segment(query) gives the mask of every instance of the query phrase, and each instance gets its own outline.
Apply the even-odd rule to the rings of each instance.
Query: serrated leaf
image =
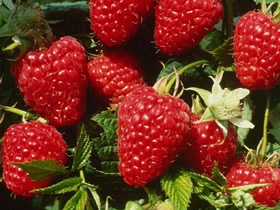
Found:
[[[252,101],[248,95],[244,100],[243,103],[242,111],[241,116],[242,119],[245,120],[251,121],[252,119]],[[244,141],[245,141],[249,133],[250,129],[248,128],[243,128],[239,127],[237,128],[238,140],[239,144],[242,146],[244,145]]]
[[[47,160],[38,160],[26,163],[15,163],[13,164],[23,169],[28,175],[30,179],[36,182],[40,182],[48,179],[52,179],[56,177],[57,176],[64,175],[68,173],[64,165],[60,164],[53,160],[49,159]]]
[[[75,195],[68,200],[65,205],[63,209],[64,210],[84,210],[88,199],[88,195],[87,193],[84,189],[80,188],[75,194]]]
[[[107,145],[114,145],[116,142],[117,137],[117,133],[116,132],[118,127],[117,120],[117,116],[112,111],[108,110],[102,112],[101,113],[96,115],[92,118],[98,125],[102,127],[104,131],[101,135],[102,140],[106,141]]]
[[[186,172],[184,170],[180,169],[176,170],[172,168],[172,169],[168,170],[161,178],[161,184],[162,188],[167,196],[168,196],[175,207],[177,209],[185,209],[189,206],[190,202],[190,200],[193,188],[192,182],[190,178]]]
[[[77,145],[75,154],[73,160],[72,170],[78,170],[85,166],[90,158],[93,146],[93,142],[91,141],[89,136],[86,130],[84,125],[83,124],[80,133],[80,135],[77,141]]]
[[[212,192],[207,188],[200,186],[194,186],[193,188],[193,192],[201,199],[207,201],[211,206],[215,207],[217,206],[216,202],[216,198],[213,193],[214,192]]]
[[[45,188],[42,188],[31,191],[33,192],[37,192],[41,194],[62,194],[73,191],[77,191],[77,190],[81,184],[82,183],[82,179],[79,177],[74,177],[72,178],[66,179],[59,182],[53,185],[49,186]]]
[[[220,192],[222,191],[222,187],[220,186],[215,182],[209,178],[207,177],[194,172],[187,172],[188,176],[192,179],[192,181],[196,183],[197,185],[207,188],[216,192]]]
[[[222,45],[222,39],[223,41],[222,33],[218,31],[214,30],[213,30],[204,37],[199,44],[203,50],[208,51],[214,50],[215,49],[221,45]]]
[[[232,45],[233,39],[231,38],[229,39],[224,41],[224,43],[215,49],[211,51],[209,51],[218,62],[220,66],[232,66],[233,62],[234,62],[232,54],[233,53],[233,49]]]
[[[226,178],[225,177],[220,171],[217,164],[216,163],[213,169],[213,176],[217,183],[218,183],[222,186],[226,186],[227,184]]]

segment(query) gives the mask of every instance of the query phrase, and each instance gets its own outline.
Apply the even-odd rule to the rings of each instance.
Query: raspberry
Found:
[[[237,147],[238,142],[237,139],[237,134],[230,123],[229,125],[226,138],[221,129],[214,120],[206,121],[198,123],[200,117],[193,114],[192,113],[191,118],[192,123],[191,124],[190,134],[188,138],[188,142],[185,147],[185,151],[183,153],[183,157],[186,164],[199,173],[212,177],[213,168],[217,163],[221,172],[225,173],[228,167],[229,163],[232,159],[235,154]]]
[[[155,23],[154,36],[155,42],[157,46],[163,54],[171,55],[183,53],[185,51],[187,51],[193,48],[202,40],[213,27],[216,24],[222,19],[224,14],[223,9],[222,2],[218,0],[206,0],[202,1],[192,0],[187,0],[183,1],[179,0],[159,0],[155,13]]]
[[[90,84],[94,91],[98,92],[100,96],[106,99],[109,99],[111,108],[115,108],[119,106],[122,101],[134,90],[138,88],[146,85],[142,76],[142,70],[139,63],[137,59],[131,55],[127,51],[121,50],[113,51],[95,58],[88,62],[88,68]]]
[[[121,0],[123,1],[115,0],[90,0],[90,9],[91,29],[96,35],[105,45],[109,46],[113,46],[120,45],[124,43],[133,37],[138,31],[140,26],[144,19],[148,17],[151,12],[153,0]]]
[[[237,23],[234,35],[234,54],[236,70],[236,74],[242,85],[252,90],[261,89],[270,89],[274,86],[279,83],[280,77],[280,51],[278,50],[280,46],[280,28],[278,24],[274,23],[270,17],[260,12],[256,12],[250,11],[242,17],[238,23]]]
[[[182,151],[183,147],[186,143],[189,129],[189,114],[190,110],[188,105],[180,99],[166,95],[158,95],[153,88],[149,87],[139,88],[124,100],[120,106],[118,114],[118,133],[119,137],[118,142],[118,152],[120,160],[119,166],[119,170],[125,182],[130,185],[143,186],[154,179],[158,177],[166,171],[169,165],[175,161]]]
[[[6,184],[7,188],[17,195],[20,195],[24,197],[29,197],[35,195],[29,191],[39,188],[45,187],[49,184],[51,180],[47,180],[37,183],[31,180],[23,170],[13,164],[14,162],[21,163],[26,163],[35,160],[45,160],[50,159],[64,165],[67,159],[66,151],[67,153],[67,146],[61,135],[54,127],[38,122],[30,122],[24,123],[14,124],[5,131],[2,146],[3,177]]]
[[[268,206],[273,207],[279,203],[280,199],[280,169],[278,168],[264,167],[254,168],[246,164],[242,159],[239,159],[234,161],[229,171],[226,176],[227,183],[227,187],[236,187],[244,185],[255,184],[259,184],[266,183],[271,185],[264,186],[252,191],[251,193],[257,203]]]
[[[63,37],[58,41],[54,42],[48,50],[35,51],[31,51],[27,53],[16,62],[13,66],[13,72],[17,80],[19,89],[23,95],[26,102],[33,110],[49,121],[49,123],[57,127],[72,125],[78,123],[83,114],[83,102],[86,96],[87,82],[87,73],[86,58],[84,49],[73,37]]]

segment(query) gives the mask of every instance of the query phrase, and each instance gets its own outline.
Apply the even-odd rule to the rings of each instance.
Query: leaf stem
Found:
[[[0,109],[2,109],[8,112],[10,112],[18,115],[21,116],[25,119],[26,119],[30,120],[35,118],[38,117],[36,121],[39,121],[43,123],[47,123],[47,120],[41,117],[39,117],[35,114],[28,112],[22,110],[14,107],[12,107],[0,105]]]
[[[82,183],[86,183],[84,172],[85,171],[81,170],[79,171],[80,175],[81,179],[82,179]]]
[[[270,107],[270,103],[271,99],[269,91],[267,91],[266,103],[266,107],[264,117],[263,132],[263,136],[261,145],[260,150],[258,155],[260,160],[262,161],[264,158],[266,154],[268,139],[268,129],[269,117]]]
[[[224,0],[223,2],[225,13],[224,19],[226,31],[226,37],[228,38],[233,36],[234,34],[234,28],[233,17],[232,4],[231,0]]]
[[[209,61],[207,60],[200,60],[195,62],[194,62],[187,65],[180,69],[177,73],[178,76],[182,75],[183,73],[192,68],[195,66],[209,63]],[[174,75],[170,80],[167,85],[166,87],[166,91],[168,94],[170,90],[176,81],[176,75]]]

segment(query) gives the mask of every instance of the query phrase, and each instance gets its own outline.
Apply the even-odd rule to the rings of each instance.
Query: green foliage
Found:
[[[36,192],[42,194],[63,194],[74,191],[74,192],[77,191],[80,186],[82,182],[82,179],[79,177],[74,177],[66,179],[65,179],[53,185],[46,187],[47,188],[42,188],[34,190],[31,192]]]
[[[175,207],[175,209],[181,210],[186,209],[189,205],[193,188],[193,186],[190,178],[185,170],[181,169],[175,170],[172,167],[168,172],[163,175],[161,179],[161,184],[162,188],[166,194],[170,199],[172,203]]]
[[[280,117],[279,119],[280,113],[280,104],[278,104],[274,109],[270,111],[270,113],[269,120],[272,126],[273,127],[269,130],[270,132],[278,142],[279,144],[280,142]]]
[[[78,170],[85,166],[87,164],[92,152],[93,143],[90,139],[89,135],[88,135],[84,125],[83,124],[80,133],[80,135],[77,141],[77,145],[74,157],[73,156],[73,161],[72,170]]]
[[[104,111],[99,114],[95,115],[92,119],[94,121],[100,126],[102,127],[103,131],[100,135],[100,137],[93,140],[94,146],[95,151],[100,164],[101,170],[105,172],[106,173],[118,173],[118,165],[117,144],[117,132],[116,134],[117,128],[117,118],[116,114],[109,110],[105,111]]]
[[[213,169],[213,176],[216,182],[220,184],[222,186],[226,186],[227,184],[227,182],[225,176],[220,172],[217,164],[216,163]]]
[[[23,169],[28,175],[30,179],[36,182],[40,182],[46,180],[55,178],[55,177],[64,175],[68,174],[68,172],[65,167],[64,165],[60,164],[53,160],[50,159],[46,160],[41,160],[24,163],[15,163],[13,164]]]
[[[88,195],[86,191],[82,188],[80,188],[75,194],[75,195],[68,200],[63,209],[64,210],[85,210],[85,207],[87,203],[88,199]]]

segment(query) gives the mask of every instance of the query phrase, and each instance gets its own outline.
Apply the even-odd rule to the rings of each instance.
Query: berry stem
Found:
[[[263,132],[263,136],[261,145],[260,150],[258,155],[260,160],[262,161],[264,158],[266,153],[268,140],[268,129],[269,117],[270,107],[270,103],[271,99],[269,91],[267,92],[266,103],[266,107],[264,117]]]
[[[201,61],[197,61],[189,64],[180,69],[177,73],[178,76],[182,75],[183,73],[192,68],[198,65],[201,65],[209,63],[209,61],[207,60],[199,60]],[[176,75],[174,75],[170,80],[167,85],[166,87],[166,91],[168,94],[170,90],[176,81]]]
[[[8,112],[10,112],[18,115],[23,117],[25,119],[30,120],[35,118],[38,117],[36,120],[37,121],[39,121],[43,123],[47,123],[47,120],[41,117],[39,117],[35,114],[28,112],[22,110],[14,107],[12,107],[0,105],[0,109],[2,109]]]
[[[223,3],[225,12],[224,21],[226,32],[226,37],[229,38],[229,37],[233,37],[234,33],[234,28],[233,17],[232,4],[231,0],[223,0]]]
[[[265,14],[267,13],[267,9],[266,0],[262,0],[261,7],[262,12]]]
[[[82,179],[82,183],[86,183],[85,178],[84,171],[82,170],[79,171],[80,175],[81,179]]]

